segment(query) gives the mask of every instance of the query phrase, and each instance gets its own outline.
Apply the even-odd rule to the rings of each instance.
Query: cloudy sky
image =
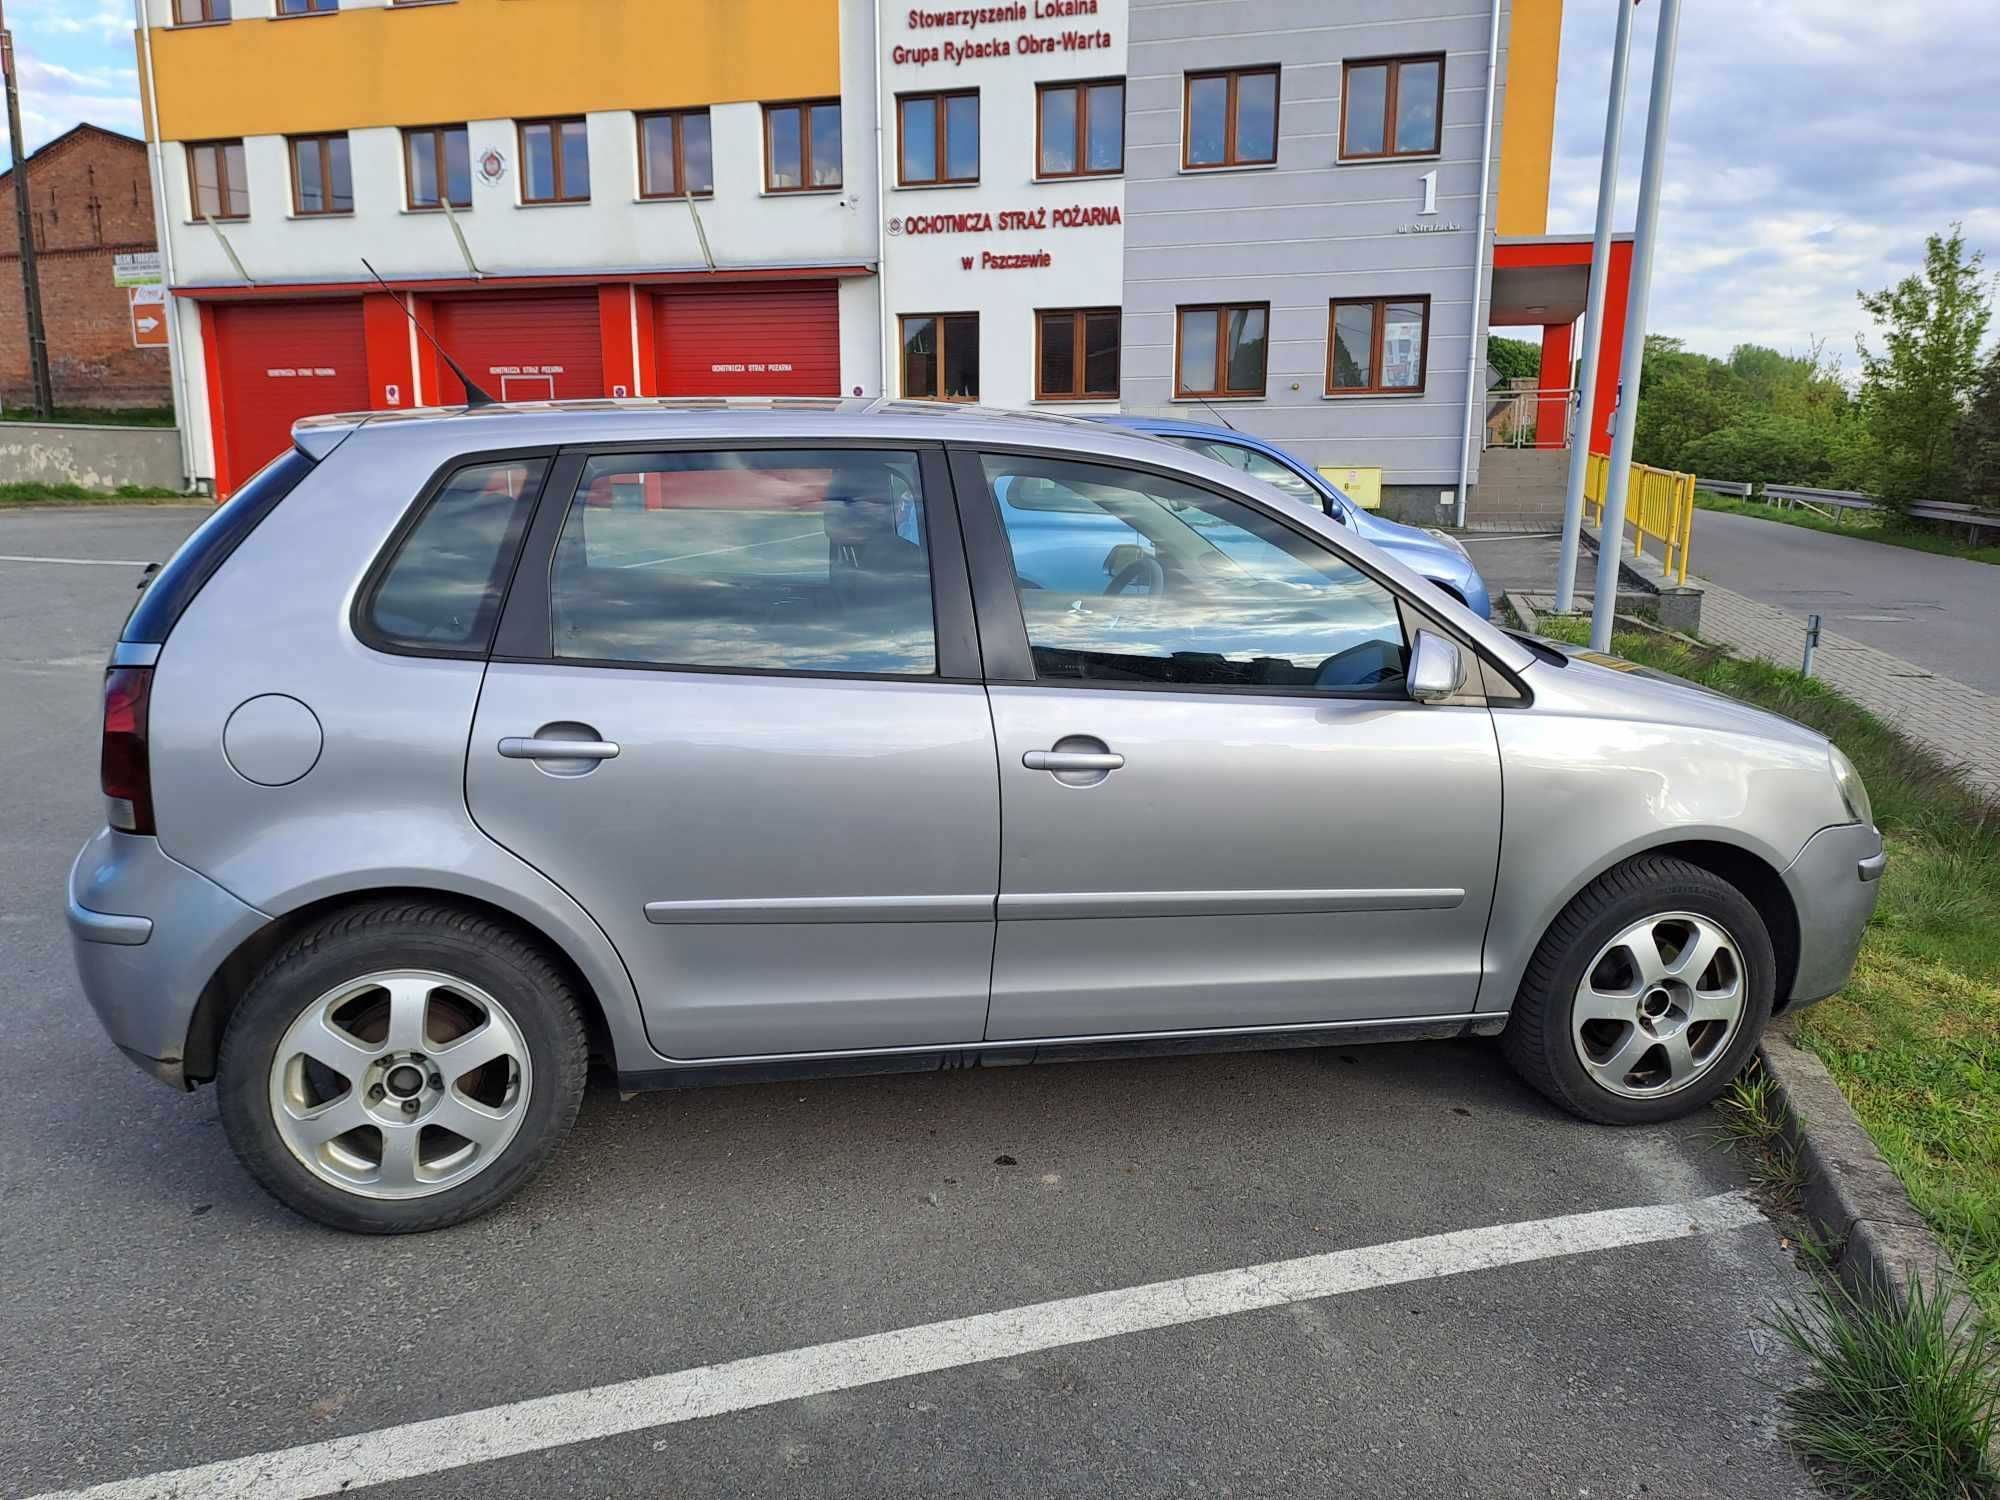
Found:
[[[2000,268],[2000,38],[1992,0],[1685,0],[1651,326],[1717,355],[1746,340],[1800,352],[1818,335],[1852,372],[1854,336],[1866,323],[1853,294],[1886,285],[1919,264],[1925,235],[1958,219]],[[139,133],[130,0],[6,0],[22,63],[24,125],[31,148],[83,119]],[[1618,0],[1567,0],[1550,230],[1588,232],[1593,224],[1611,40]],[[1632,223],[1658,3],[1648,0],[1638,10],[1619,227]]]

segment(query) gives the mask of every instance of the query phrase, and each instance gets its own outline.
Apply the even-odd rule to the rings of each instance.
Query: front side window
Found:
[[[1443,55],[1351,62],[1345,65],[1341,127],[1341,157],[1347,159],[1432,155],[1440,150],[1444,71]]]
[[[1261,396],[1265,392],[1267,357],[1268,304],[1252,304],[1188,307],[1179,309],[1176,393],[1180,397]]]
[[[239,140],[192,143],[188,148],[191,196],[195,219],[243,219],[250,213],[243,143]]]
[[[302,216],[346,214],[353,212],[353,190],[348,137],[344,134],[294,137],[290,142],[293,170],[295,214]]]
[[[1307,479],[1289,466],[1259,451],[1243,444],[1187,435],[1165,435],[1167,441],[1246,473],[1250,477],[1269,484],[1316,510],[1323,509],[1323,498]]]
[[[1115,399],[1119,393],[1122,314],[1118,308],[1046,310],[1037,313],[1036,394],[1039,400],[1088,399]]]
[[[522,202],[532,204],[588,201],[591,195],[589,156],[586,123],[581,117],[561,120],[525,122],[520,127],[521,184]]]
[[[1251,506],[1167,477],[1113,467],[987,454],[981,461],[1012,550],[1019,598],[1038,680],[1401,695],[1408,651],[1393,594],[1320,545]]]
[[[455,209],[470,209],[472,201],[468,132],[464,124],[404,130],[408,206],[412,209],[438,209],[445,200]]]
[[[1330,346],[1327,373],[1327,394],[1416,393],[1423,390],[1427,372],[1427,332],[1430,301],[1428,297],[1333,301],[1330,310]]]
[[[838,100],[765,106],[766,190],[772,193],[832,189],[842,185],[842,153],[840,107]]]
[[[1045,84],[1038,87],[1038,119],[1037,176],[1047,177],[1121,174],[1124,164],[1124,83],[1123,79],[1081,83]]]
[[[980,97],[976,91],[904,96],[898,100],[899,180],[902,186],[976,182],[980,174]]]
[[[177,24],[196,24],[231,20],[231,0],[175,0],[174,17]]]
[[[546,459],[527,459],[472,466],[456,472],[434,496],[386,566],[364,609],[366,631],[376,643],[404,650],[445,654],[483,654],[490,646],[506,584],[546,469]]]
[[[641,196],[648,198],[678,197],[684,195],[707,196],[713,193],[713,165],[710,111],[702,109],[639,116],[641,180]]]
[[[900,320],[903,380],[904,398],[973,402],[979,399],[979,321],[976,313],[904,315]]]
[[[603,455],[587,462],[557,545],[551,573],[553,644],[557,658],[713,669],[923,676],[937,671],[926,523],[917,456],[907,453],[854,450],[750,450]]]
[[[1276,160],[1279,70],[1275,68],[1189,74],[1185,79],[1183,166],[1190,168],[1273,164]]]

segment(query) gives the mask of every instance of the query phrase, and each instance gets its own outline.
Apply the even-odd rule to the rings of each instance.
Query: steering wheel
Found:
[[[1141,555],[1128,563],[1111,578],[1103,591],[1104,596],[1115,596],[1126,592],[1143,579],[1148,594],[1157,596],[1165,593],[1166,581],[1164,571],[1159,562],[1151,556]]]

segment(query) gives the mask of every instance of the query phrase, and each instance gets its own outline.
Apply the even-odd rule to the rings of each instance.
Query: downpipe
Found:
[[[1481,155],[1480,189],[1468,342],[1467,387],[1454,525],[1462,529],[1466,524],[1469,478],[1475,418],[1485,394],[1480,376],[1484,343],[1478,332],[1482,320],[1488,274],[1492,153],[1496,100],[1498,50],[1503,0],[1491,0],[1491,11]]]

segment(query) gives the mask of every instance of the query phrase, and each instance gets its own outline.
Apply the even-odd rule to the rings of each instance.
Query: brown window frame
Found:
[[[934,401],[957,404],[976,404],[980,399],[977,391],[967,396],[949,396],[941,393],[944,385],[946,339],[945,326],[947,319],[971,317],[978,327],[979,312],[975,309],[952,312],[924,312],[899,314],[897,327],[898,345],[898,388],[902,399]],[[929,319],[936,325],[936,349],[934,357],[938,395],[911,395],[909,389],[905,326],[912,319]],[[975,384],[979,384],[978,373],[975,369]]]
[[[1279,64],[1247,67],[1190,71],[1184,74],[1181,164],[1184,171],[1224,170],[1229,168],[1275,166],[1280,138],[1282,107],[1282,68]],[[1239,85],[1242,78],[1269,74],[1274,80],[1272,155],[1267,158],[1244,159],[1237,155],[1237,134]],[[1192,138],[1191,96],[1193,83],[1221,77],[1227,81],[1224,159],[1218,162],[1193,162],[1189,155]]]
[[[291,177],[292,211],[294,217],[344,217],[353,215],[352,147],[346,131],[292,135],[286,138],[288,162]],[[302,146],[317,145],[324,196],[330,205],[334,196],[332,189],[331,143],[336,140],[349,141],[349,207],[340,209],[330,207],[310,209],[303,206],[298,167],[298,152]]]
[[[517,147],[520,163],[520,201],[525,205],[577,204],[592,201],[588,187],[581,195],[569,195],[565,190],[561,128],[575,125],[585,132],[586,156],[588,152],[587,120],[582,116],[555,116],[521,120],[517,124]],[[553,197],[530,197],[527,166],[526,133],[535,127],[550,127]]]
[[[174,24],[178,26],[224,24],[234,20],[232,0],[174,0],[173,10]],[[214,14],[218,6],[222,8],[223,14]]]
[[[1063,180],[1082,177],[1107,177],[1123,175],[1125,168],[1127,79],[1121,76],[1037,83],[1035,121],[1035,177],[1042,180]],[[1076,168],[1067,172],[1047,170],[1043,158],[1043,99],[1046,94],[1072,90],[1076,95]],[[1089,90],[1117,85],[1120,91],[1119,161],[1115,168],[1091,168],[1087,167],[1089,130]]]
[[[276,0],[272,17],[279,19],[336,14],[339,10],[339,0]],[[299,8],[287,9],[288,4]]]
[[[1034,313],[1034,388],[1037,402],[1118,400],[1122,384],[1122,307],[1113,306],[1036,309]],[[1089,318],[1108,316],[1118,319],[1119,374],[1109,391],[1085,390],[1087,331]],[[1072,365],[1078,389],[1066,392],[1050,391],[1043,386],[1043,353],[1045,320],[1066,316],[1071,319]]]
[[[233,146],[243,152],[242,138],[219,138],[187,142],[185,148],[188,175],[190,218],[196,223],[202,222],[199,181],[196,172],[196,154],[204,149],[216,152],[217,207],[220,211],[212,215],[216,222],[238,222],[248,219],[247,155],[244,164],[245,180],[242,187],[246,207],[243,213],[233,214],[226,212],[231,185],[228,175],[226,148]]]
[[[949,101],[970,97],[983,125],[983,108],[978,87],[967,89],[913,92],[896,95],[896,182],[900,187],[926,187],[975,184],[980,181],[980,168],[983,164],[982,142],[979,138],[980,126],[975,126],[975,170],[971,176],[961,177],[943,175],[950,156],[948,136]],[[913,178],[904,176],[904,131],[905,105],[928,102],[933,113],[933,176]]]
[[[765,102],[762,106],[763,130],[764,192],[771,194],[781,194],[841,191],[844,187],[844,160],[839,163],[840,177],[833,183],[815,183],[812,178],[811,110],[821,107],[831,107],[838,111],[842,102],[838,97]],[[799,183],[795,186],[779,186],[774,182],[771,119],[774,111],[795,110],[800,111],[800,138]],[[844,123],[843,119],[842,150],[844,159]]]
[[[403,127],[400,133],[403,144],[403,167],[406,191],[406,208],[412,212],[443,212],[443,201],[450,195],[444,137],[449,132],[465,133],[467,137],[468,165],[468,194],[464,202],[451,198],[450,205],[454,212],[470,211],[472,207],[470,192],[471,180],[468,125],[462,123]],[[409,167],[412,135],[427,134],[433,137],[432,151],[434,176],[438,186],[438,203],[419,203],[414,196],[415,179]]]
[[[711,159],[710,186],[692,191],[694,198],[713,197],[713,125],[710,108],[703,107],[648,111],[635,115],[635,124],[639,171],[639,197],[644,200],[679,199],[689,195],[682,190],[686,180],[683,121],[697,116],[710,122]],[[646,125],[655,120],[671,121],[674,184],[670,190],[656,190],[648,184],[648,154],[646,148]]]
[[[1336,298],[1330,300],[1327,341],[1326,394],[1330,396],[1376,395],[1411,396],[1423,394],[1427,386],[1429,333],[1432,304],[1430,294],[1361,298]],[[1388,386],[1381,383],[1383,369],[1382,350],[1386,326],[1386,308],[1391,305],[1421,305],[1423,312],[1421,342],[1417,383],[1413,386]],[[1341,307],[1367,307],[1372,309],[1370,364],[1371,384],[1360,386],[1338,386],[1334,383],[1337,364],[1337,313]]]
[[[1176,325],[1173,352],[1173,392],[1176,399],[1264,398],[1268,394],[1271,332],[1270,302],[1259,302],[1204,303],[1180,305],[1175,308]],[[1227,316],[1231,311],[1261,311],[1264,317],[1265,353],[1262,377],[1256,389],[1227,387],[1228,352],[1226,338]],[[1188,314],[1211,313],[1216,321],[1215,387],[1200,389],[1185,387],[1181,384],[1181,352],[1184,322]]]
[[[1441,155],[1446,71],[1446,54],[1440,52],[1351,59],[1343,63],[1339,136],[1339,154],[1342,161],[1377,161],[1426,158]],[[1409,150],[1397,149],[1395,128],[1398,114],[1401,73],[1404,66],[1436,63],[1438,70],[1436,109],[1436,142],[1429,147]],[[1354,152],[1348,147],[1350,86],[1351,74],[1355,69],[1385,66],[1388,70],[1385,88],[1383,130],[1384,149],[1377,152]]]

